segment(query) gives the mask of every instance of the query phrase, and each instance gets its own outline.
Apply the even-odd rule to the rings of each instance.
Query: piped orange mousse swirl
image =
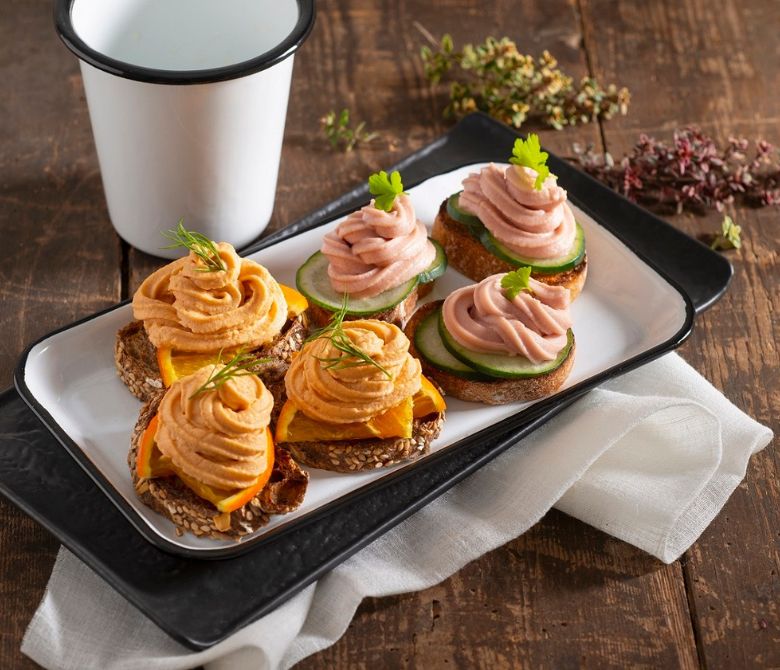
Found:
[[[479,283],[456,290],[444,301],[442,314],[445,326],[454,339],[464,347],[473,351],[522,356],[537,364],[555,359],[567,344],[567,332],[572,324],[570,312],[570,291],[564,287],[548,285],[530,278],[529,282],[530,292],[523,291],[510,299],[501,286],[502,274],[497,274],[488,277]]]
[[[495,238],[519,255],[536,260],[552,259],[566,254],[572,249],[576,234],[576,225],[573,213],[567,202],[567,192],[557,184],[556,176],[551,175],[544,181],[540,190],[534,190],[534,184],[537,174],[533,169],[516,165],[499,166],[492,163],[478,172],[470,174],[463,182],[463,190],[459,197],[459,207],[464,211],[478,217]]]
[[[186,352],[210,352],[241,347],[256,348],[271,341],[278,335],[287,319],[287,305],[280,287],[267,269],[251,260],[240,258],[229,243],[220,243],[216,245],[226,270],[209,272],[204,270],[203,262],[193,253],[161,268],[149,276],[141,285],[133,297],[134,318],[142,320],[150,341],[158,348],[167,347]]]
[[[321,252],[329,259],[328,273],[333,290],[358,298],[373,296],[400,285],[416,276],[433,262],[436,250],[428,239],[425,226],[417,219],[409,195],[403,194],[396,197],[390,212],[375,208],[373,199],[370,204],[351,214],[332,231],[324,236]]]
[[[159,425],[155,441],[162,454],[170,458],[178,470],[199,482],[223,490],[242,489],[252,485],[267,468],[266,450],[274,447],[265,437],[273,406],[273,398],[260,379],[253,375],[233,377],[216,389],[193,395],[209,379],[209,375],[224,366],[210,365],[174,382],[161,401],[158,413]]]
[[[285,378],[286,391],[289,399],[305,414],[314,419],[337,424],[367,421],[415,394],[421,388],[421,365],[409,352],[409,340],[399,328],[389,323],[373,320],[355,320],[344,323],[343,330],[354,346],[369,356],[389,374],[369,363],[347,367],[356,360],[344,358],[346,366],[330,365],[329,362],[343,355],[325,335],[310,342],[296,355]]]

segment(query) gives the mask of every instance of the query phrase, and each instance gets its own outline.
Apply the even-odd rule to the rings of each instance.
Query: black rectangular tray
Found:
[[[36,520],[172,637],[193,649],[208,648],[272,609],[483,465],[603,381],[641,365],[678,345],[691,330],[694,308],[699,312],[715,302],[726,290],[733,270],[724,258],[601,185],[567,163],[551,156],[551,169],[565,183],[571,199],[690,297],[688,320],[675,339],[535,405],[510,418],[309,515],[239,557],[217,562],[171,555],[148,543],[110,501],[11,388],[0,394],[0,492]],[[393,167],[402,171],[409,187],[430,177],[476,161],[503,161],[517,134],[480,113],[462,120],[451,132]],[[244,251],[253,252],[327,222],[367,202],[368,192],[363,185]]]

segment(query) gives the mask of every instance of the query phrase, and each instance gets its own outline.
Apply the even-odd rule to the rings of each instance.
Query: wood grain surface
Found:
[[[449,31],[458,43],[508,34],[529,54],[549,49],[574,76],[590,74],[631,87],[633,102],[628,116],[558,132],[542,130],[543,144],[567,155],[573,142],[592,143],[620,156],[642,131],[667,138],[675,127],[694,122],[722,140],[738,132],[780,143],[779,4],[757,0],[719,2],[717,12],[706,0],[662,1],[563,0],[479,2],[475,0],[331,0],[320,4],[316,30],[297,56],[272,230],[294,220],[437,137],[449,127],[441,117],[445,94],[428,86],[417,54],[424,38],[416,22],[437,36]],[[540,668],[610,667],[689,668],[780,667],[780,463],[772,447],[752,459],[746,477],[721,514],[680,561],[668,566],[561,513],[551,512],[530,532],[474,562],[449,579],[426,591],[363,602],[344,637],[332,647],[304,661],[299,667]],[[77,63],[55,37],[47,0],[5,0],[0,26],[0,69],[4,90],[0,103],[0,277],[0,384],[9,384],[16,359],[26,344],[50,330],[126,297],[160,261],[130,249],[118,240],[108,220]],[[701,318],[682,354],[737,405],[777,431],[780,412],[780,355],[777,348],[780,278],[778,209],[732,211],[742,225],[745,245],[732,259],[737,273],[728,295]],[[35,667],[17,651],[24,631],[43,591],[58,545],[46,532],[4,501],[0,506],[0,668]],[[327,111],[345,107],[382,137],[350,154],[334,153],[319,132],[319,118]],[[719,220],[713,217],[678,216],[672,221],[693,235],[710,230]]]

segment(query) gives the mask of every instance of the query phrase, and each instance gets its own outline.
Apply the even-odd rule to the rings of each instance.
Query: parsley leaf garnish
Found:
[[[501,280],[501,286],[505,291],[506,297],[512,300],[523,291],[527,291],[531,292],[530,283],[531,268],[526,266],[506,274]]]
[[[404,194],[400,173],[394,170],[389,177],[385,171],[381,171],[371,175],[368,180],[369,190],[371,194],[375,197],[375,203],[376,208],[387,212],[391,211],[395,198],[399,195]]]
[[[509,159],[510,163],[532,169],[536,171],[537,175],[534,185],[534,190],[541,190],[543,184],[546,178],[550,175],[550,171],[546,164],[549,154],[541,150],[538,134],[530,133],[525,141],[519,138],[515,140],[513,151],[513,156]]]

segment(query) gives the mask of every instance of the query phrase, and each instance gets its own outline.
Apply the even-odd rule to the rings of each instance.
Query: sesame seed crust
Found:
[[[339,440],[324,442],[284,442],[284,448],[289,450],[295,460],[308,466],[336,472],[349,473],[380,468],[419,458],[429,452],[431,442],[440,434],[444,421],[444,412],[414,420],[412,438],[367,439],[359,440]]]
[[[134,396],[145,402],[164,387],[157,361],[157,352],[148,337],[141,321],[132,321],[117,332],[114,351],[115,364],[119,376]],[[281,380],[289,367],[292,354],[300,349],[309,332],[308,317],[306,312],[287,322],[278,337],[270,343],[252,352],[256,357],[273,359],[259,370],[259,375],[270,389],[273,384]]]
[[[230,513],[221,513],[212,503],[199,497],[176,476],[148,479],[139,479],[136,469],[136,459],[139,442],[150,421],[157,413],[164,391],[157,391],[142,408],[137,422],[132,433],[128,461],[136,493],[141,501],[157,512],[168,518],[181,530],[216,539],[239,539],[267,524],[271,514],[284,514],[297,509],[303,501],[308,484],[309,475],[294,462],[287,450],[276,446],[274,467],[270,480],[259,494],[241,508]]]

